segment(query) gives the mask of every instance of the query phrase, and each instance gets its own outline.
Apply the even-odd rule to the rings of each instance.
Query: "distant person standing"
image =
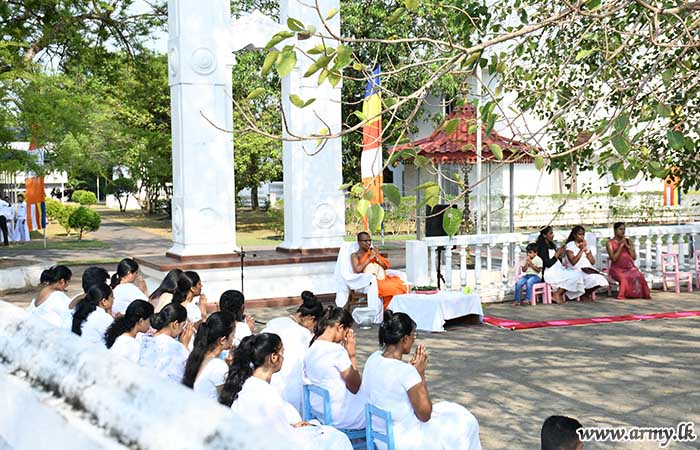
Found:
[[[29,231],[27,223],[27,205],[23,194],[19,194],[17,197],[18,201],[16,208],[15,235],[16,242],[29,242],[31,238],[30,237]]]
[[[10,228],[12,228],[11,213],[11,207],[8,202],[0,199],[0,231],[2,234],[3,244],[8,247],[10,237],[8,227],[8,223]]]

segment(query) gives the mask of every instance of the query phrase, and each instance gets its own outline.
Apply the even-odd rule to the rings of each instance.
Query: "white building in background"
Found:
[[[13,173],[4,173],[0,172],[0,191],[5,195],[9,195],[12,201],[16,201],[17,195],[25,192],[25,185],[26,173],[24,171]],[[46,196],[50,198],[52,190],[56,189],[63,193],[68,181],[67,173],[62,171],[55,171],[45,175],[44,179]],[[30,142],[10,142],[10,149],[21,151],[29,151]]]

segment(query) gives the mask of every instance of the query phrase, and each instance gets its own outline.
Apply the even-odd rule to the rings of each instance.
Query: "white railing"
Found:
[[[444,277],[444,285],[453,289],[471,286],[480,291],[484,288],[483,283],[488,277],[491,281],[491,288],[500,289],[502,293],[512,290],[513,281],[514,259],[521,257],[527,244],[536,240],[538,232],[531,233],[510,233],[483,235],[463,235],[450,237],[430,237],[420,241],[410,241],[406,248],[406,258],[407,272],[414,277],[408,280],[418,284],[437,284],[438,269]],[[679,264],[681,269],[690,270],[694,268],[693,250],[700,250],[700,223],[682,225],[626,227],[626,234],[632,241],[637,252],[636,264],[640,269],[651,277],[661,272],[661,252],[670,252],[679,254]],[[586,231],[586,238],[590,246],[596,248],[596,264],[601,268],[608,255],[602,243],[613,235],[612,229],[599,228]],[[571,230],[555,230],[555,241],[561,246]],[[493,274],[500,272],[500,279],[494,283]],[[419,261],[421,257],[428,262],[427,267],[424,262]]]

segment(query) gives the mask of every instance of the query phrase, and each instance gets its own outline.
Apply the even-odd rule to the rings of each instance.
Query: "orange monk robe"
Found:
[[[407,292],[407,286],[400,277],[387,275],[383,280],[377,279],[378,287],[378,295],[383,301],[384,310],[386,310],[391,301],[395,295],[404,294]],[[377,254],[377,261],[381,261],[388,270],[390,268],[390,264],[387,259]],[[370,253],[369,251],[359,258],[359,264],[364,264],[370,257]]]

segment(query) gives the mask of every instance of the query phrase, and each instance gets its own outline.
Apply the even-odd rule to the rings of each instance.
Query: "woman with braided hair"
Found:
[[[279,336],[272,333],[262,333],[244,338],[234,352],[234,357],[226,381],[219,397],[219,402],[227,406],[231,406],[232,410],[251,421],[269,429],[273,429],[294,443],[291,447],[305,449],[325,449],[332,450],[353,448],[345,434],[331,427],[318,425],[303,421],[294,407],[283,400],[277,389],[270,385],[272,375],[280,371],[284,360],[284,347]]]

